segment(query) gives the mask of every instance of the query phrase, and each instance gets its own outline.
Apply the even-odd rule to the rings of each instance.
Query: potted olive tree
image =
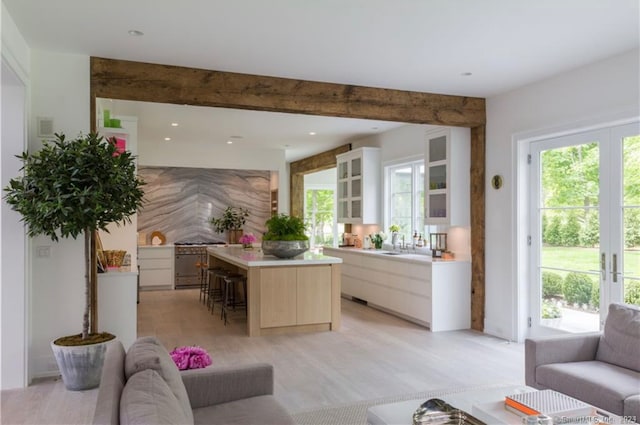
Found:
[[[52,342],[52,348],[66,387],[71,390],[89,389],[99,385],[106,342],[116,337],[108,333],[98,333],[95,315],[97,300],[96,238],[98,230],[105,230],[110,223],[131,222],[130,218],[142,205],[143,192],[141,187],[144,183],[137,177],[134,159],[130,152],[118,152],[114,142],[105,140],[96,134],[80,135],[72,140],[66,140],[64,134],[56,134],[55,140],[44,143],[43,148],[34,153],[25,152],[19,157],[23,164],[22,175],[11,180],[5,190],[4,198],[11,207],[22,215],[29,237],[44,235],[57,242],[61,238],[76,238],[82,234],[84,238],[85,294],[86,298],[81,334],[59,338]]]
[[[282,258],[291,258],[303,253],[309,249],[308,236],[304,233],[306,228],[304,221],[298,217],[285,214],[271,216],[265,223],[267,230],[262,239],[262,249],[265,255],[273,255]]]
[[[249,211],[245,208],[228,206],[224,211],[221,217],[211,217],[210,222],[217,233],[227,232],[228,238],[228,242],[231,244],[235,244],[240,243],[239,240],[243,233],[242,226],[246,223],[246,219],[249,215]]]

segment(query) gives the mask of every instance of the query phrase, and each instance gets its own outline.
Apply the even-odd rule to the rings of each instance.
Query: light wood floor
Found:
[[[200,345],[209,351],[215,365],[229,365],[256,362],[273,363],[275,370],[275,395],[290,412],[294,412],[344,403],[429,390],[453,388],[495,383],[524,384],[524,357],[522,344],[511,343],[473,331],[463,331],[432,333],[421,327],[374,309],[343,299],[342,304],[343,322],[340,332],[328,332],[247,338],[245,334],[246,320],[243,313],[235,312],[226,327],[220,319],[219,308],[213,316],[199,303],[197,290],[142,292],[138,311],[138,336],[156,335],[169,350],[182,345]],[[97,390],[78,392],[66,391],[60,381],[45,380],[22,390],[2,391],[2,424],[89,423],[92,417]]]

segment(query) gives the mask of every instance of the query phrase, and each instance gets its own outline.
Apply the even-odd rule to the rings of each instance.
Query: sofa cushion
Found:
[[[248,424],[281,425],[296,424],[288,413],[276,400],[272,395],[263,395],[215,405],[194,409],[194,418],[195,424],[220,424],[239,425]]]
[[[147,369],[133,375],[127,382],[123,390],[120,405],[120,424],[126,425],[131,424],[193,424],[193,420],[186,417],[180,403],[167,384],[155,370]]]
[[[605,324],[603,333],[600,340],[595,359],[640,372],[640,308],[628,305],[612,303],[609,307],[608,315]]]
[[[180,403],[185,416],[193,423],[193,414],[187,393],[179,371],[168,352],[155,337],[143,337],[135,341],[127,352],[125,360],[125,375],[127,379],[141,371],[149,369],[155,370],[167,384]]]
[[[124,372],[125,352],[122,344],[120,340],[115,340],[108,345],[103,366],[101,380],[97,398],[93,421],[93,425],[117,425],[119,422],[120,400],[123,389],[126,382]]]
[[[624,409],[623,416],[633,419],[636,422],[640,422],[640,388],[639,390],[639,394],[634,395],[629,397],[624,400]]]
[[[639,392],[638,384],[640,380],[640,373],[604,362],[596,361],[584,361],[586,362],[558,363],[538,366],[536,370],[536,381],[545,388],[549,388],[569,395],[580,400],[618,415],[623,415],[623,401],[628,397]]]

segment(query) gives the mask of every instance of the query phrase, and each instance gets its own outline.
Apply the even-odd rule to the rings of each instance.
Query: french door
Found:
[[[534,142],[530,146],[531,183],[530,270],[530,327],[532,336],[556,331],[583,332],[600,330],[612,301],[640,305],[640,123],[624,125]]]

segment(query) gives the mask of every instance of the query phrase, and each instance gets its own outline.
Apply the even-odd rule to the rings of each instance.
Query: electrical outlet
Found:
[[[50,257],[51,252],[50,251],[51,246],[37,246],[36,249],[36,256],[39,258],[46,258]]]

